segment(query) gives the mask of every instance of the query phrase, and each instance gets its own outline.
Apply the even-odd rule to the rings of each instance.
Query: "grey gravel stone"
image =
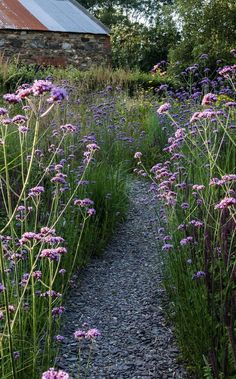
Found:
[[[103,335],[94,344],[91,362],[87,379],[171,379],[190,379],[183,366],[179,362],[179,352],[174,339],[173,333],[165,317],[162,303],[166,301],[166,295],[162,285],[161,264],[161,253],[157,241],[157,232],[158,226],[156,208],[153,204],[148,182],[133,181],[130,186],[130,209],[125,223],[119,227],[106,250],[101,257],[93,259],[86,269],[79,275],[80,283],[72,289],[67,302],[63,329],[61,333],[67,338],[62,346],[60,356],[56,365],[69,371],[73,378],[78,378],[77,366],[73,367],[75,354],[75,342],[73,338],[73,333],[76,329],[80,329],[85,321],[92,328],[98,328]],[[82,344],[80,372],[80,379],[85,377],[87,359],[89,349],[87,341]]]

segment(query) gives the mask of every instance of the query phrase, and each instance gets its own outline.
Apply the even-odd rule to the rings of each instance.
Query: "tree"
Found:
[[[175,45],[178,40],[179,36],[176,26],[171,13],[171,8],[168,6],[162,6],[156,14],[152,25],[146,25],[138,23],[134,23],[118,24],[112,28],[113,63],[115,67],[138,68],[146,71],[151,69],[153,65],[162,60],[166,60],[168,55],[169,49],[171,46]]]
[[[78,2],[89,10],[95,15],[100,18],[103,22],[109,19],[108,15],[112,16],[112,18],[116,20],[113,16],[117,12],[124,15],[129,18],[138,22],[140,19],[144,20],[153,20],[156,13],[162,4],[170,4],[174,0],[82,0]]]
[[[197,59],[202,53],[207,53],[210,57],[209,63],[213,65],[217,59],[223,59],[229,62],[231,58],[230,50],[235,47],[236,39],[236,4],[235,0],[176,0],[176,8],[178,16],[178,22],[181,29],[182,38],[177,47],[172,49],[171,56],[172,60],[179,60],[186,63],[190,63]]]

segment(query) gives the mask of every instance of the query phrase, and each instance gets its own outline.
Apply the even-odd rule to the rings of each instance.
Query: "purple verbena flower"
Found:
[[[224,209],[229,207],[234,206],[236,205],[236,198],[230,197],[225,197],[224,199],[219,202],[221,203],[218,203],[215,207],[215,209]]]
[[[5,288],[5,287],[1,282],[0,284],[0,293],[4,292]]]
[[[60,307],[56,307],[52,309],[52,316],[55,317],[60,316],[64,313],[65,309],[63,306],[58,306]]]
[[[23,124],[29,119],[25,116],[23,115],[17,115],[12,118],[12,122],[18,125]]]
[[[42,374],[42,378],[40,379],[70,379],[70,378],[69,374],[64,371],[61,370],[57,371],[53,368],[50,368],[50,369]]]
[[[89,144],[85,147],[90,151],[95,151],[100,149],[100,147],[95,143],[91,143],[93,144]]]
[[[29,196],[31,197],[35,197],[38,196],[45,191],[43,186],[36,186],[38,187],[31,188],[29,192]]]
[[[4,108],[0,108],[0,116],[4,116],[8,114],[8,110]]]
[[[32,274],[32,275],[35,280],[40,280],[42,276],[42,272],[38,270],[39,271],[34,271]]]
[[[101,332],[98,329],[94,328],[93,329],[89,329],[86,334],[85,337],[86,339],[90,339],[91,340],[95,339],[100,336],[101,336]]]
[[[60,87],[53,87],[51,91],[50,98],[46,101],[49,103],[55,103],[55,102],[59,103],[65,99],[69,98],[68,97],[67,93],[65,89]]]
[[[83,199],[82,201],[82,199],[78,199],[74,201],[74,205],[77,205],[81,207],[88,207],[93,205],[94,203],[91,199],[87,198]]]
[[[11,104],[16,104],[20,102],[21,100],[19,96],[14,94],[5,94],[3,97],[4,100]]]
[[[31,90],[34,96],[38,96],[44,94],[46,92],[50,92],[52,90],[53,86],[52,82],[51,82],[47,80],[35,80],[32,86],[32,88]]]
[[[170,103],[166,103],[168,102],[165,103],[158,108],[157,113],[159,114],[163,114],[167,113],[170,109],[171,107]]]
[[[96,214],[96,210],[93,208],[89,208],[87,211],[88,216],[92,216]]]
[[[14,359],[19,359],[20,357],[20,352],[19,351],[15,351],[14,353],[13,351],[13,355]]]
[[[134,156],[135,159],[141,159],[142,155],[142,153],[140,152],[136,152]]]
[[[203,98],[202,103],[202,105],[211,105],[215,102],[217,101],[217,97],[216,95],[212,93],[210,93],[206,94]]]
[[[63,342],[65,339],[65,337],[61,335],[57,335],[54,337],[57,342]]]
[[[67,133],[72,133],[76,132],[77,128],[77,127],[71,124],[66,124],[61,126],[60,125],[60,129]]]
[[[74,332],[74,338],[77,340],[83,340],[81,339],[85,338],[86,334],[85,332],[81,330],[78,330]]]
[[[165,244],[162,246],[162,250],[165,251],[171,250],[173,247],[173,245],[171,244],[167,244],[169,243]]]
[[[199,271],[193,275],[192,278],[193,279],[197,279],[202,278],[206,276],[205,272],[201,271]]]
[[[59,270],[59,274],[64,275],[66,272],[66,270],[62,268],[62,269]]]

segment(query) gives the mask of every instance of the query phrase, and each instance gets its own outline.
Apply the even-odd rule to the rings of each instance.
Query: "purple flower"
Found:
[[[178,226],[178,230],[185,230],[186,226],[186,224],[181,224]]]
[[[91,208],[87,210],[87,212],[88,216],[92,216],[96,214],[96,210],[93,208]]]
[[[222,176],[222,180],[224,183],[224,184],[228,182],[236,181],[236,174],[230,174]]]
[[[65,180],[67,177],[67,175],[60,172],[58,172],[55,177],[54,176],[51,180],[52,183],[65,184],[66,184],[66,180]]]
[[[182,209],[188,209],[189,208],[189,204],[187,203],[182,203],[181,206]]]
[[[217,97],[216,95],[212,93],[210,93],[206,94],[203,98],[202,103],[202,105],[211,105],[215,102],[217,101]]]
[[[232,102],[227,102],[225,105],[231,108],[235,108],[236,106],[236,102],[234,102],[230,101]]]
[[[66,124],[61,126],[60,125],[60,129],[64,131],[65,132],[69,133],[73,133],[76,132],[77,128],[77,127],[71,124]]]
[[[236,70],[236,64],[232,66],[227,66],[223,67],[220,71],[219,69],[219,74],[227,78],[234,74],[235,74]]]
[[[88,207],[93,205],[94,203],[91,199],[87,198],[86,198],[82,200],[80,199],[78,199],[74,201],[74,205],[77,205],[81,207]]]
[[[38,96],[44,94],[46,92],[50,92],[53,87],[53,83],[47,80],[35,80],[34,82],[31,90],[34,96]]]
[[[62,268],[62,269],[59,270],[59,274],[64,275],[66,272],[66,270]]]
[[[0,321],[3,320],[4,320],[4,314],[1,310],[0,312]]]
[[[29,131],[29,128],[26,126],[19,126],[18,130],[19,130],[20,133],[25,134]]]
[[[31,94],[32,96],[33,90],[32,92],[32,87],[28,86],[30,87],[24,88],[19,88],[16,92],[20,99],[24,99],[30,96]]]
[[[38,187],[31,188],[29,192],[29,196],[31,197],[35,197],[38,196],[45,191],[43,186],[36,186]]]
[[[0,293],[4,292],[5,288],[5,287],[1,282],[0,284]]]
[[[40,271],[35,271],[32,273],[33,279],[34,277],[36,281],[37,280],[41,279],[42,275],[42,272]]]
[[[231,206],[235,206],[236,204],[236,198],[230,197],[225,197],[224,199],[219,202],[221,203],[218,203],[215,207],[215,209],[223,209],[227,208]]]
[[[50,235],[48,234],[53,235],[55,234],[55,229],[52,229],[46,226],[47,227],[43,227],[40,229],[40,233],[43,235]]]
[[[64,371],[61,370],[57,371],[54,368],[50,368],[50,369],[42,374],[42,378],[40,379],[70,379],[69,374]]]
[[[86,339],[90,339],[91,340],[95,339],[100,336],[101,336],[101,334],[99,330],[95,328],[88,330],[85,336]]]
[[[59,248],[51,249],[43,249],[40,255],[41,258],[47,258],[53,261],[53,260],[58,261],[60,256],[61,255],[65,254],[67,251],[67,249],[63,247],[57,247]]]
[[[74,332],[74,338],[77,340],[83,340],[81,339],[85,338],[86,334],[85,332],[81,330],[78,330]]]
[[[0,108],[0,116],[4,116],[4,115],[8,114],[8,110],[4,108]]]
[[[63,306],[58,306],[60,307],[56,307],[52,309],[52,315],[55,317],[60,316],[64,313],[65,309]]]
[[[193,275],[192,278],[193,279],[198,279],[206,276],[205,272],[201,271],[199,271]]]
[[[193,220],[189,222],[189,224],[197,228],[200,228],[204,226],[204,223],[198,220]]]
[[[25,287],[28,283],[30,275],[28,273],[25,273],[25,275],[24,273],[21,281],[20,284],[22,287]]]
[[[58,335],[54,337],[57,342],[63,342],[65,339],[65,337],[61,335]]]
[[[19,359],[20,357],[20,352],[19,351],[15,351],[14,353],[13,351],[13,355],[14,359]]]
[[[40,240],[40,236],[37,234],[33,232],[25,232],[22,236],[20,240],[19,241],[20,245],[23,245],[31,241]]]
[[[173,245],[171,244],[165,244],[162,246],[162,250],[165,251],[171,250],[173,247]]]
[[[161,105],[157,111],[158,114],[164,114],[168,112],[171,107],[170,103],[163,103],[165,104]]]
[[[16,104],[20,102],[21,100],[19,96],[14,94],[5,94],[3,97],[4,100],[11,104]]]
[[[142,155],[142,153],[140,152],[136,152],[134,156],[135,159],[141,159]]]
[[[204,185],[196,185],[198,184],[192,186],[193,190],[200,191],[201,191],[206,188],[205,187]]]
[[[58,298],[62,296],[62,294],[57,292],[53,290],[49,290],[44,293],[42,293],[41,292],[40,297],[47,297]]]
[[[14,305],[8,305],[8,309],[10,313],[14,313],[15,311],[16,310]]]
[[[28,119],[26,116],[22,115],[17,115],[12,118],[12,122],[18,125],[20,124],[24,124]]]
[[[67,93],[65,89],[60,87],[53,87],[51,91],[51,93],[50,97],[47,101],[49,102],[47,103],[52,103],[56,102],[60,103],[63,100],[68,98]]]
[[[55,250],[56,249],[46,249],[42,250],[42,251],[40,255],[41,258],[47,258],[52,261],[57,261],[59,260],[59,256]]]
[[[193,237],[190,236],[190,237],[185,238],[180,241],[180,243],[183,247],[184,246],[188,244],[193,241]]]
[[[89,144],[85,147],[90,151],[95,151],[100,149],[100,147],[95,143],[91,143],[93,144]]]

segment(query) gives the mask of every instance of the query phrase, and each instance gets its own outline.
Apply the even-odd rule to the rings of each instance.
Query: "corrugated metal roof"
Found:
[[[25,29],[44,30],[48,29],[36,18],[17,0],[0,0],[0,29]]]
[[[63,32],[87,33],[100,34],[109,34],[109,30],[104,25],[91,15],[80,5],[74,0],[0,0],[0,28],[5,29],[22,29],[43,30]]]

